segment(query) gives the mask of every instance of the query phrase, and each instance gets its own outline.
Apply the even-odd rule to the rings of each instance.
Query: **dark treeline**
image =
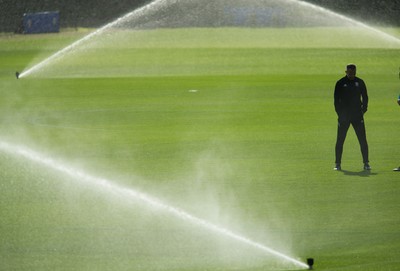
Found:
[[[17,30],[24,13],[46,11],[59,11],[61,18],[60,23],[62,28],[67,27],[98,27],[105,24],[118,17],[152,1],[150,0],[25,0],[21,1],[9,0],[0,0],[0,32],[12,32]],[[400,26],[400,0],[308,0],[306,1],[332,10],[351,17],[357,19],[375,24]]]
[[[60,25],[62,28],[69,27],[99,27],[109,22],[118,17],[150,2],[152,0],[25,0],[21,1],[9,0],[0,0],[0,32],[15,32],[19,27],[24,13],[51,11],[60,11]]]

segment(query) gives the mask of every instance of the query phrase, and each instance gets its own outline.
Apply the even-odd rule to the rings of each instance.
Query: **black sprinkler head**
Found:
[[[19,74],[18,70],[15,74],[17,79],[19,79],[20,72]]]
[[[312,258],[307,258],[307,265],[309,266],[309,270],[312,270],[313,269],[314,259]]]

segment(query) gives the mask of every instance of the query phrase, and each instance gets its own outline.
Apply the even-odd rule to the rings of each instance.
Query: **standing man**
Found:
[[[363,159],[364,167],[363,165],[364,170],[371,170],[369,163],[369,153],[363,114],[366,113],[368,106],[368,98],[366,86],[363,80],[357,77],[356,76],[356,64],[348,64],[346,67],[346,76],[337,81],[334,92],[334,102],[335,110],[338,116],[338,120],[337,139],[335,149],[335,154],[336,158],[334,170],[341,170],[341,162],[344,143],[350,124],[353,126],[359,142]]]

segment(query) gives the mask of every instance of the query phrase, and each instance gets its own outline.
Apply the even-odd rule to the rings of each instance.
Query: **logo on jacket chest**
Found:
[[[359,87],[359,82],[355,82],[354,85],[355,87]],[[344,88],[345,86],[345,88],[349,86],[346,82],[343,86]],[[351,85],[350,84],[350,86],[351,86]]]

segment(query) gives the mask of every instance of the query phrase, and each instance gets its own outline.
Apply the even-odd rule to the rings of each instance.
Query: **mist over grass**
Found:
[[[395,50],[399,48],[399,41],[387,39],[360,27],[348,28],[317,27],[315,28],[285,28],[281,29],[271,28],[197,28],[175,29],[139,30],[117,30],[113,29],[78,46],[59,55],[30,76],[37,77],[67,77],[112,77],[200,75],[273,74],[296,73],[300,70],[304,73],[313,74],[317,72],[324,72],[325,67],[322,62],[329,54],[332,61],[336,61],[338,54],[358,55],[360,59],[368,58],[370,49],[382,48]],[[302,70],[300,66],[308,60],[314,64]],[[332,62],[333,65],[343,65],[339,62]],[[320,49],[324,49],[323,55],[319,55]],[[34,66],[39,63],[35,61],[30,66]],[[45,52],[51,57],[50,50]],[[288,68],[287,61],[292,63]]]
[[[390,170],[399,162],[397,116],[399,49],[384,40],[343,33],[341,28],[243,29],[234,28],[206,29],[199,28],[120,31],[74,55],[62,58],[34,76],[16,80],[13,72],[24,67],[40,53],[50,54],[69,42],[73,34],[61,35],[10,37],[0,39],[0,118],[0,140],[33,149],[74,169],[111,180],[118,185],[142,191],[206,220],[228,228],[302,260],[310,256],[315,258],[318,270],[396,270],[398,263],[398,176]],[[1,153],[1,193],[0,229],[5,241],[1,243],[0,261],[7,267],[40,270],[179,270],[288,270],[286,263],[153,209],[148,206],[117,197],[107,191],[6,153]],[[366,117],[367,133],[370,146],[372,173],[362,172],[362,160],[355,134],[350,130],[346,141],[342,172],[332,171],[337,119],[333,107],[333,87],[337,79],[344,75],[344,66],[350,62],[358,64],[358,74],[366,81],[371,103]],[[335,44],[329,38],[332,33],[341,37]]]
[[[199,4],[197,0],[183,2],[179,1],[172,1],[156,0],[138,9],[129,12],[57,51],[40,61],[31,65],[20,73],[20,77],[40,73],[51,77],[70,76],[88,76],[87,71],[93,71],[97,65],[108,66],[107,73],[111,72],[123,76],[130,76],[121,69],[123,63],[120,58],[127,59],[128,52],[117,53],[117,43],[128,45],[122,47],[131,51],[136,47],[131,45],[137,43],[142,44],[139,48],[147,49],[152,48],[152,54],[139,52],[140,56],[145,55],[145,62],[138,63],[141,69],[149,68],[152,72],[160,71],[158,65],[162,63],[168,64],[179,57],[173,54],[168,54],[169,58],[160,55],[154,50],[154,46],[165,49],[170,48],[187,48],[188,43],[190,48],[202,48],[205,40],[208,48],[226,48],[228,44],[241,47],[281,47],[318,48],[326,46],[336,48],[346,47],[361,48],[399,48],[400,40],[396,35],[392,35],[370,25],[303,1],[286,0],[282,1],[268,0],[264,1],[231,1],[219,0],[208,3]],[[198,60],[205,57],[214,58],[214,55],[202,55],[197,54],[184,57],[188,62],[179,64],[191,64],[192,68],[196,64],[196,72],[204,70]],[[189,65],[181,65],[182,70],[176,70],[176,64],[172,63],[161,71],[170,70],[169,75],[181,74],[188,69]],[[277,27],[279,31],[256,36],[253,29],[273,29]],[[156,32],[167,29],[179,30],[178,35],[171,33],[166,36]],[[57,74],[52,73],[56,70],[54,63],[62,61],[62,67]],[[132,40],[132,29],[134,33],[145,33],[142,40],[134,34]],[[318,33],[304,31],[312,28],[319,29]],[[221,33],[216,33],[210,29],[224,29]],[[238,30],[253,30],[250,35]],[[96,57],[102,50],[103,58]],[[104,72],[100,75],[97,70],[98,76],[108,76]],[[82,67],[81,63],[85,63],[90,65]],[[128,59],[138,59],[137,55]],[[234,33],[225,29],[234,29]],[[156,31],[155,35],[147,34]],[[243,39],[251,42],[243,43]],[[213,74],[220,74],[217,70]],[[136,76],[140,72],[136,70]],[[181,29],[190,30],[185,32]]]
[[[96,267],[100,264],[105,268],[117,269],[121,267],[132,266],[141,269],[163,269],[190,268],[196,270],[200,264],[204,268],[218,268],[222,266],[248,267],[265,264],[270,268],[287,265],[284,261],[278,261],[255,249],[245,250],[238,243],[218,234],[205,230],[189,220],[182,220],[152,206],[136,200],[134,197],[119,197],[117,187],[110,187],[109,191],[105,190],[101,183],[90,184],[86,180],[65,175],[54,174],[54,169],[44,167],[36,161],[23,165],[11,157],[1,156],[7,158],[9,165],[19,168],[18,172],[13,172],[11,176],[6,163],[3,175],[8,177],[5,183],[5,197],[1,200],[8,207],[3,210],[9,224],[4,227],[8,242],[4,245],[6,249],[13,245],[13,236],[17,236],[25,246],[20,253],[35,254],[40,251],[44,254],[36,257],[36,262],[30,265],[31,268],[83,268],[81,266]],[[8,227],[13,224],[28,223],[28,231],[22,232],[18,228],[12,229]],[[105,265],[101,261],[91,262],[86,259],[94,259],[101,255],[110,258]],[[201,206],[211,211],[218,206],[202,201]],[[14,259],[11,252],[4,262],[5,266],[11,266]],[[29,257],[23,257],[18,266],[29,265]],[[18,186],[23,185],[23,193],[16,195]],[[185,208],[190,208],[196,200],[192,199]],[[19,197],[16,213],[14,198]],[[59,256],[69,254],[68,259],[62,260]],[[18,184],[19,178],[30,183]],[[205,190],[198,189],[196,195],[201,195]],[[59,165],[69,169],[67,162]],[[170,195],[174,194],[171,189],[166,192]],[[44,159],[52,159],[42,155]],[[200,186],[192,185],[192,189]],[[137,179],[131,177],[131,182]],[[25,148],[19,144],[18,148]],[[220,214],[217,220],[221,221]],[[36,172],[39,168],[41,173]]]

